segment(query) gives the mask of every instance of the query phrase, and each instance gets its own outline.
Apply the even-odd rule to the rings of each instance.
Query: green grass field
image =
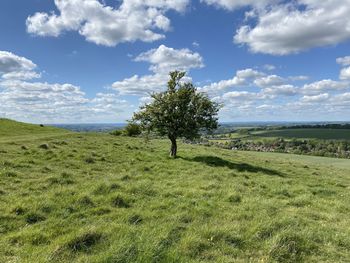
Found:
[[[25,132],[15,138],[8,138],[13,133],[2,128],[0,147],[0,262],[194,262],[349,262],[350,254],[350,185],[349,160],[342,160],[342,165],[338,165],[338,160],[325,158],[248,152],[237,152],[208,147],[179,144],[179,159],[168,159],[168,140],[153,140],[146,142],[140,138],[115,137],[107,134],[56,133],[39,138],[34,132],[28,136]]]
[[[8,119],[4,119],[0,118],[0,142],[7,142],[23,140],[33,140],[31,139],[50,137],[57,135],[70,134],[70,132],[66,130],[48,126],[46,127],[42,127],[39,125],[22,123],[13,121]]]
[[[252,135],[259,137],[271,137],[288,138],[317,139],[323,139],[327,140],[331,139],[338,140],[350,140],[350,130],[346,129],[320,129],[309,128],[305,129],[290,129],[265,131],[261,131],[252,133]]]

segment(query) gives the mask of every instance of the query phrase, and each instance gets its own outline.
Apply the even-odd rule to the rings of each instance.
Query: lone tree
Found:
[[[196,88],[189,82],[183,83],[179,81],[185,76],[185,72],[175,71],[170,73],[170,80],[168,81],[167,90],[164,92],[151,94],[152,102],[141,107],[139,112],[135,113],[133,117],[133,121],[138,122],[144,130],[157,132],[160,136],[167,136],[171,142],[170,156],[175,158],[177,153],[177,138],[183,138],[190,139],[199,138],[201,130],[212,130],[217,128],[218,124],[218,119],[217,115],[220,107],[218,103],[211,101],[205,94],[197,92]]]

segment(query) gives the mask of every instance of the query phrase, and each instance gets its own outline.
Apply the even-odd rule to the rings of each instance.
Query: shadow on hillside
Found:
[[[236,163],[214,156],[196,156],[198,157],[191,158],[187,158],[179,157],[187,161],[200,162],[212,167],[226,167],[233,170],[238,170],[236,171],[242,172],[246,171],[247,172],[256,173],[260,172],[268,175],[284,177],[285,176],[281,173],[277,171],[257,166],[255,166],[245,163]]]

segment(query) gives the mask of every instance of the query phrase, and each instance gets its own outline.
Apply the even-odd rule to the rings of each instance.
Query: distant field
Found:
[[[240,152],[196,145],[179,144],[179,159],[170,159],[167,155],[169,144],[168,140],[151,140],[147,142],[141,138],[116,137],[108,134],[84,133],[56,133],[39,136],[37,126],[31,135],[25,135],[21,129],[30,129],[26,125],[13,123],[10,130],[3,129],[3,136],[8,138],[8,142],[0,142],[0,262],[55,262],[152,263],[271,262],[349,262],[350,254],[350,185],[349,160],[264,153]],[[15,128],[19,137],[9,139]]]
[[[289,129],[281,130],[261,131],[252,133],[252,135],[260,137],[272,137],[293,138],[305,138],[324,139],[329,140],[327,139],[344,140],[350,140],[350,130],[348,129],[318,129],[309,128],[305,129]]]
[[[263,152],[262,152],[258,152],[250,151],[244,153],[252,158],[265,158],[272,161],[284,161],[293,162],[294,164],[307,165],[307,164],[314,165],[319,165],[333,169],[350,169],[350,160],[348,159],[332,158],[315,156],[303,155],[290,154],[286,153]]]

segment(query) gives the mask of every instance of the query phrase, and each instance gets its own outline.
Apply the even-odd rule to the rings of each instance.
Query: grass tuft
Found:
[[[103,235],[101,233],[94,231],[90,231],[85,233],[84,233],[77,236],[72,239],[66,244],[67,248],[73,252],[87,252],[95,245],[101,240]]]
[[[86,163],[91,164],[95,163],[95,161],[94,157],[90,156],[89,156],[84,159]]]
[[[25,221],[29,224],[33,224],[46,220],[46,219],[43,215],[36,213],[30,212],[32,213],[27,214],[25,217]]]
[[[39,148],[42,149],[48,150],[49,149],[49,145],[46,143],[42,144],[41,145],[40,143]]]
[[[298,234],[294,233],[290,233],[282,233],[276,240],[273,244],[269,252],[270,257],[278,262],[301,262],[305,256],[311,254],[316,251],[316,247],[311,245],[306,239]]]
[[[234,195],[229,196],[228,200],[230,203],[234,203],[238,204],[236,203],[241,203],[242,199],[242,198],[241,196],[237,194],[232,194]]]
[[[89,198],[91,197],[85,196],[81,197],[80,199],[78,199],[77,203],[79,206],[92,207],[95,205],[93,201]]]
[[[112,206],[120,208],[129,208],[130,206],[130,204],[121,196],[117,196],[112,199]]]
[[[143,218],[139,215],[135,214],[135,215],[130,216],[128,220],[129,224],[136,225],[140,224],[141,222],[142,224]]]
[[[6,171],[2,173],[4,174],[3,175],[6,177],[16,177],[19,175],[14,171]]]
[[[22,207],[14,207],[16,208],[12,209],[12,213],[16,214],[17,215],[21,215],[25,214],[26,210]]]

